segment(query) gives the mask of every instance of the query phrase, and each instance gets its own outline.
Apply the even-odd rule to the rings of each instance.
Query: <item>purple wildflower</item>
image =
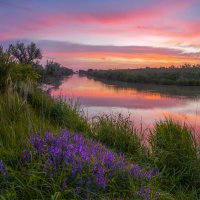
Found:
[[[41,170],[47,173],[50,177],[55,179],[62,180],[60,187],[63,192],[67,186],[67,182],[69,184],[74,183],[73,187],[76,188],[75,191],[78,194],[82,193],[81,188],[84,187],[87,191],[91,191],[94,187],[94,186],[101,190],[105,190],[108,184],[113,177],[119,170],[127,172],[135,179],[145,179],[146,182],[158,173],[157,169],[154,169],[147,171],[139,165],[131,165],[131,163],[124,158],[126,157],[122,154],[117,154],[107,148],[103,145],[90,139],[86,139],[80,134],[72,133],[65,131],[55,136],[50,132],[46,133],[45,137],[43,138],[37,135],[30,136],[30,140],[32,147],[31,151],[32,160],[37,159],[41,162]],[[150,192],[150,188],[143,188],[138,192],[139,196],[140,196],[148,200],[148,196]],[[26,149],[22,156],[24,163],[28,162],[30,158],[30,153]],[[62,176],[62,179],[59,178]]]
[[[63,192],[64,191],[67,185],[67,181],[66,178],[64,178],[61,184],[61,188]]]
[[[146,200],[150,200],[150,191],[151,193],[150,187],[146,187],[148,188],[142,188],[138,191],[138,195]]]
[[[26,163],[30,160],[31,156],[29,152],[29,151],[26,150],[26,152],[25,150],[22,156],[22,160],[25,164]]]
[[[76,193],[78,196],[81,192],[81,189],[82,188],[78,187],[76,189]]]
[[[2,160],[0,160],[0,175],[2,175],[2,177],[5,177],[7,173],[7,171],[5,165],[4,165]]]

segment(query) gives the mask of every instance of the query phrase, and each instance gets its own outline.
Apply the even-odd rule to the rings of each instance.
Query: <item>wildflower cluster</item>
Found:
[[[147,171],[138,165],[131,166],[129,162],[125,160],[123,154],[118,155],[104,146],[92,140],[84,138],[81,134],[71,133],[65,131],[58,135],[54,137],[52,133],[46,133],[45,137],[43,138],[38,135],[31,136],[30,141],[33,148],[31,152],[33,159],[38,157],[43,163],[43,170],[48,173],[51,177],[56,179],[62,175],[62,179],[60,185],[62,192],[73,182],[76,189],[76,193],[81,194],[83,187],[87,192],[92,191],[94,192],[100,190],[105,191],[107,187],[110,183],[111,179],[120,171],[128,172],[131,177],[138,179],[145,180],[149,180],[158,173],[156,169],[151,170]],[[24,162],[28,162],[31,158],[30,153],[24,151],[23,158]]]
[[[29,138],[30,146],[26,147],[18,160],[18,167],[16,170],[21,173],[24,180],[29,180],[28,176],[31,176],[31,170],[38,171],[49,184],[52,180],[59,188],[64,197],[69,197],[69,190],[76,197],[80,197],[83,199],[89,199],[93,197],[97,194],[110,193],[109,188],[115,188],[115,186],[120,184],[119,174],[128,181],[132,179],[136,185],[137,190],[135,191],[135,195],[147,200],[153,195],[148,184],[154,176],[158,173],[156,169],[146,170],[138,165],[133,165],[125,159],[123,154],[117,154],[107,148],[103,145],[92,140],[84,138],[81,134],[72,133],[64,131],[56,136],[49,132],[43,137],[37,135],[33,135]],[[0,161],[0,173],[6,176],[6,172],[1,162]],[[46,192],[54,187],[45,185],[45,187],[39,186]],[[144,192],[146,187],[149,187],[147,192]],[[123,187],[128,187],[128,185],[123,185]]]
[[[33,148],[31,154],[32,152],[33,159],[39,156],[43,163],[44,170],[49,173],[53,177],[57,177],[61,171],[65,171],[67,167],[67,169],[71,169],[67,176],[62,180],[65,182],[78,176],[85,173],[86,171],[89,172],[87,180],[84,184],[88,185],[93,184],[100,187],[100,188],[105,189],[109,181],[109,176],[113,175],[112,173],[116,170],[124,169],[126,165],[123,155],[117,156],[111,151],[104,146],[97,143],[91,140],[85,139],[82,135],[78,134],[72,134],[68,132],[65,132],[57,136],[53,136],[52,133],[47,133],[44,139],[37,135],[33,135],[30,139]],[[23,159],[26,163],[31,158],[30,154],[26,150],[23,155]],[[64,190],[66,184],[62,184],[62,189]],[[83,184],[83,180],[79,180],[82,184]],[[91,175],[89,178],[89,173]]]

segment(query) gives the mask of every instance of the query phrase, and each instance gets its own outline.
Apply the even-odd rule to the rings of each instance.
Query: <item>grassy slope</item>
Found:
[[[200,192],[198,187],[200,183],[200,162],[197,156],[196,144],[191,136],[191,131],[185,126],[183,126],[171,120],[157,123],[149,141],[151,144],[152,149],[150,150],[141,145],[137,132],[132,126],[130,120],[119,115],[113,115],[109,116],[105,115],[97,117],[97,120],[91,124],[82,116],[78,107],[67,104],[59,100],[54,100],[39,90],[29,89],[24,92],[17,92],[16,89],[10,89],[0,95],[0,157],[10,163],[10,159],[18,155],[28,136],[33,133],[38,133],[43,134],[47,131],[52,131],[56,133],[61,129],[66,129],[77,132],[82,132],[85,136],[101,142],[110,148],[117,152],[121,152],[125,153],[126,157],[134,162],[137,162],[147,167],[158,167],[161,172],[160,186],[157,181],[152,183],[155,188],[161,192],[161,199],[185,199],[192,200],[199,199]]]

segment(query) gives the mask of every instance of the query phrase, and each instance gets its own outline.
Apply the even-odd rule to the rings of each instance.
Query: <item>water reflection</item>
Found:
[[[179,98],[191,98],[200,97],[200,86],[172,86],[164,85],[146,84],[130,83],[113,81],[109,81],[94,79],[90,77],[88,77],[88,79],[92,79],[98,82],[99,81],[100,81],[105,84],[106,87],[111,88],[112,88],[117,91],[119,90],[128,89],[132,89],[134,88],[135,90],[144,92],[144,91],[148,92],[161,94],[163,95],[176,97],[177,96]]]
[[[142,122],[144,126],[151,126],[157,120],[164,117],[172,117],[185,122],[192,126],[196,129],[200,129],[200,114],[199,110],[200,100],[200,87],[187,87],[167,86],[132,84],[117,82],[108,82],[95,80],[84,76],[73,75],[69,78],[65,79],[59,87],[59,89],[52,89],[50,93],[54,96],[62,95],[71,98],[79,99],[89,117],[91,117],[101,113],[120,112],[125,115],[130,113],[136,124],[140,124]]]

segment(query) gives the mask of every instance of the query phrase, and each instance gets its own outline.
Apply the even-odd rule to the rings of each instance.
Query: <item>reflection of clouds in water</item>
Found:
[[[148,109],[159,108],[175,107],[185,103],[184,99],[175,98],[167,96],[163,96],[157,93],[138,91],[133,88],[123,88],[115,90],[112,86],[106,87],[104,83],[98,82],[91,79],[86,78],[88,77],[82,77],[74,76],[60,86],[59,90],[53,90],[52,95],[56,96],[61,94],[67,96],[72,95],[76,97],[80,98],[81,103],[86,106],[100,106],[109,107],[114,106],[116,107],[135,108],[135,109],[142,108]]]
[[[90,117],[103,113],[121,113],[126,116],[130,113],[131,117],[135,124],[139,125],[143,124],[143,127],[151,127],[154,123],[162,118],[169,116],[181,121],[181,122],[186,121],[187,123],[192,125],[200,130],[200,106],[200,99],[197,97],[200,92],[199,87],[188,87],[166,86],[131,84],[121,83],[117,85],[108,85],[105,83],[84,77],[79,77],[77,74],[62,82],[59,88],[60,89],[52,90],[52,95],[56,96],[61,95],[78,99],[83,106],[86,113]],[[196,95],[194,98],[194,92]]]

